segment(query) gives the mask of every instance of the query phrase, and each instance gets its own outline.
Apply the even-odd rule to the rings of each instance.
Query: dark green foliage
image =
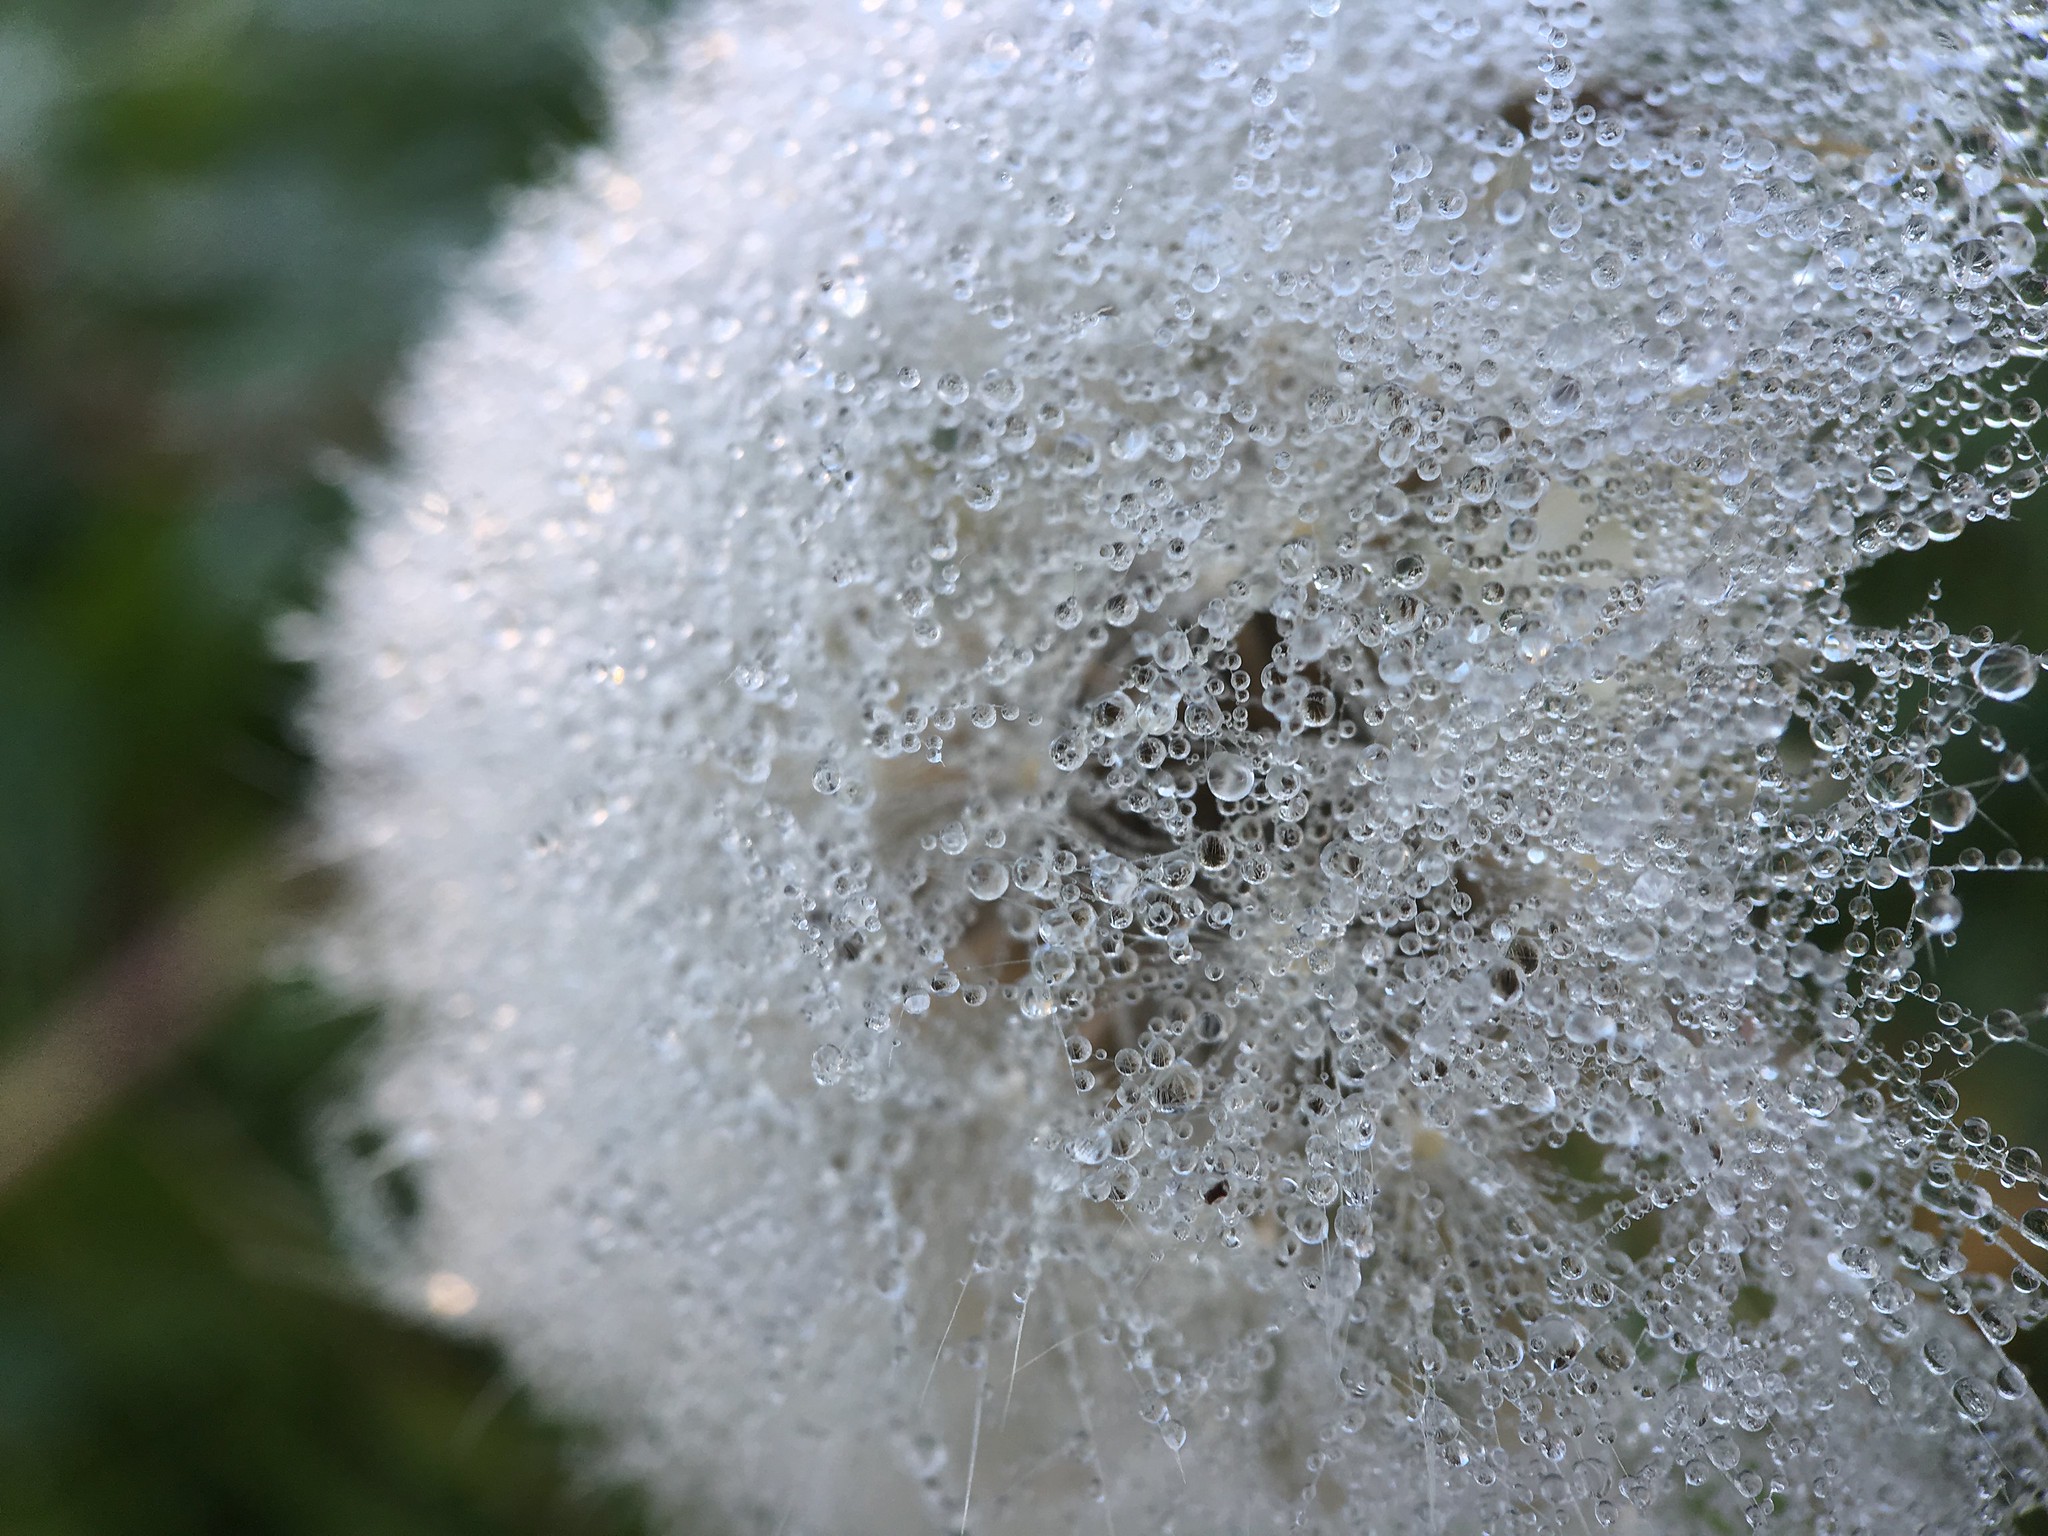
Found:
[[[10,0],[0,7],[0,1049],[18,1046],[115,953],[290,824],[309,776],[290,725],[302,679],[266,646],[276,616],[316,600],[322,558],[346,529],[346,500],[315,471],[324,452],[372,458],[381,448],[376,408],[464,249],[486,235],[502,198],[598,131],[587,13],[555,0]],[[464,1536],[469,1533],[621,1533],[642,1528],[628,1500],[582,1486],[586,1458],[532,1412],[486,1351],[426,1334],[380,1313],[330,1243],[303,1130],[365,1018],[340,1016],[306,987],[258,987],[187,1060],[114,1107],[0,1202],[0,1530],[11,1536]]]
[[[330,1536],[597,1536],[639,1529],[628,1499],[579,1484],[566,1435],[538,1420],[485,1352],[417,1331],[381,1315],[328,1244],[305,1174],[298,1125],[330,1080],[325,1070],[366,1021],[332,1015],[305,989],[273,987],[238,1011],[183,1070],[16,1188],[0,1221],[0,1528],[15,1536],[207,1536],[235,1532]]]

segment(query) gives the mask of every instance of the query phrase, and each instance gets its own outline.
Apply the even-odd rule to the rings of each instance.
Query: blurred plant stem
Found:
[[[256,976],[263,955],[288,915],[305,910],[317,896],[319,875],[288,869],[273,850],[238,863],[191,905],[132,940],[41,1026],[27,1033],[0,1068],[0,1191],[15,1182],[131,1088],[171,1062]]]

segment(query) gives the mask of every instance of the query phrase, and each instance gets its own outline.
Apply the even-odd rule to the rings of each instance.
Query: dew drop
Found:
[[[2033,654],[2026,647],[2014,644],[1998,644],[1983,652],[1972,665],[1972,677],[1986,697],[1998,701],[2012,701],[2023,697],[2033,688],[2037,674],[2037,665]]]
[[[974,861],[969,867],[966,879],[968,890],[978,901],[991,902],[1001,898],[1007,890],[1010,882],[1009,870],[1001,861],[985,858]]]
[[[1254,790],[1256,779],[1252,763],[1241,755],[1233,752],[1217,752],[1210,756],[1205,772],[1205,781],[1210,791],[1219,802],[1232,803],[1243,800]]]
[[[1929,819],[1934,828],[1944,833],[1957,832],[1967,826],[1976,814],[1977,806],[1975,797],[1969,790],[1959,787],[1949,787],[1936,792],[1928,801]]]

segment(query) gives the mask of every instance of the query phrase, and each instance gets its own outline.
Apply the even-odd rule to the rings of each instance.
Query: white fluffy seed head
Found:
[[[2003,514],[2038,483],[2018,369],[2048,332],[2033,266],[2041,20],[2017,7],[1730,5],[1012,5],[713,5],[618,80],[618,142],[524,208],[421,363],[398,417],[404,454],[339,576],[315,726],[330,771],[323,825],[357,880],[330,962],[392,1017],[366,1091],[335,1128],[336,1186],[395,1291],[491,1331],[556,1399],[607,1424],[619,1464],[711,1528],[794,1532],[1851,1530],[1992,1530],[2039,1499],[2042,1411],[2001,1347],[2040,1315],[2038,1159],[1959,1115],[1951,1074],[2027,1026],[1945,1003],[1924,964],[1960,921],[1957,875],[1987,864],[1961,760],[2002,750],[1992,717],[2033,683],[2032,653],[1923,618],[1900,632],[1851,623],[1841,584],[1858,565]]]

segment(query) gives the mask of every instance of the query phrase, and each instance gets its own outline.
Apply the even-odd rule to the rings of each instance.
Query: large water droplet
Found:
[[[1998,644],[1983,652],[1972,665],[1972,677],[1987,698],[1999,701],[2012,701],[2025,696],[2034,685],[2037,675],[2037,665],[2033,654],[2024,646],[2013,644]]]
[[[1231,752],[1218,752],[1211,755],[1206,768],[1205,779],[1211,792],[1218,801],[1228,803],[1240,801],[1251,793],[1255,785],[1255,772],[1249,760],[1239,754]]]

